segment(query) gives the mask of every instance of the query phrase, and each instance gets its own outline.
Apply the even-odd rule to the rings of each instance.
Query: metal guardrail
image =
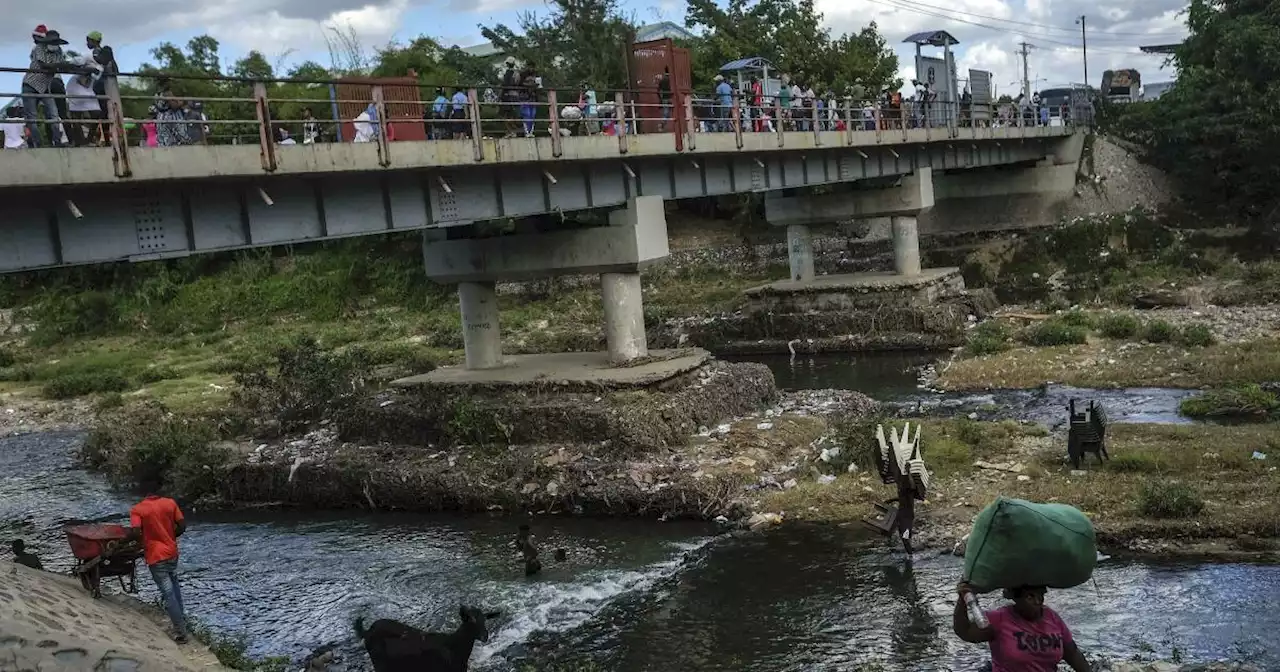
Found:
[[[388,101],[385,89],[410,87],[405,84],[369,85],[369,99],[338,99],[333,92],[342,81],[281,80],[258,81],[229,77],[167,77],[171,82],[187,79],[252,85],[252,97],[199,97],[200,102],[240,103],[254,115],[241,119],[208,119],[178,97],[122,95],[117,76],[103,76],[104,95],[0,93],[34,103],[37,111],[25,110],[27,134],[39,137],[43,128],[57,146],[65,138],[74,145],[111,147],[115,176],[130,177],[130,145],[153,146],[199,144],[259,144],[263,170],[275,171],[280,145],[332,140],[377,143],[380,165],[391,166],[394,142],[403,138],[471,144],[476,161],[484,160],[484,139],[550,136],[553,156],[562,156],[564,138],[586,135],[616,136],[620,153],[627,153],[629,135],[674,134],[676,151],[695,149],[699,134],[732,133],[742,149],[745,134],[770,133],[785,148],[787,132],[813,133],[815,145],[833,141],[829,133],[841,133],[841,143],[852,145],[855,131],[875,131],[878,142],[915,129],[925,129],[930,139],[958,138],[959,129],[1044,126],[1054,122],[1071,125],[1071,107],[1010,110],[1009,106],[971,105],[942,101],[922,103],[906,100],[900,104],[822,97],[794,100],[785,108],[778,98],[756,97],[743,93],[674,92],[660,96],[657,89],[588,92],[550,88],[521,88],[515,93],[524,100],[503,100],[500,86],[465,88],[415,85],[418,92],[447,88],[465,92],[465,103],[434,100]],[[326,98],[272,98],[269,83],[329,84],[331,95]],[[98,100],[98,112],[77,113],[69,118],[38,118],[45,101]],[[334,119],[277,119],[272,106],[289,104],[328,105]],[[164,103],[164,113],[137,120],[125,116],[126,102]],[[363,106],[368,120],[337,118],[339,105]],[[299,136],[279,132],[290,127],[305,129]],[[155,74],[125,74],[118,77],[160,78]],[[179,133],[161,133],[162,127],[182,126]],[[0,68],[0,72],[25,73],[24,69]],[[344,137],[348,124],[356,137]]]

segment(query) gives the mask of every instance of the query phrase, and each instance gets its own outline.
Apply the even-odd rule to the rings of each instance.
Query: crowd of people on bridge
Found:
[[[734,87],[723,75],[715,75],[711,93],[694,92],[687,103],[694,132],[741,132],[883,130],[962,126],[1027,126],[1069,122],[1069,110],[1054,111],[1041,103],[1039,94],[998,105],[976,105],[967,87],[957,102],[942,101],[931,82],[912,80],[913,92],[906,93],[885,87],[873,92],[859,81],[838,92],[801,73],[795,77],[785,73],[776,81],[753,74]],[[478,91],[474,102],[467,87],[436,88],[430,103],[387,101],[382,108],[371,102],[355,116],[340,119],[336,102],[332,118],[321,121],[308,106],[299,118],[272,121],[269,137],[281,146],[329,141],[369,142],[400,139],[461,140],[475,136],[531,137],[552,131],[547,107],[553,103],[537,65],[507,57],[501,69],[501,83]],[[119,72],[112,50],[97,31],[85,35],[86,55],[63,50],[68,41],[42,24],[34,30],[29,70],[23,78],[21,95],[0,118],[5,150],[47,146],[104,146],[113,142],[107,119],[106,81]],[[673,96],[671,73],[666,70],[647,84],[649,93],[624,98],[621,111],[616,96],[599,96],[594,83],[582,82],[574,93],[556,92],[557,131],[564,136],[672,131],[672,118],[685,118],[684,100]],[[258,143],[256,128],[250,136],[211,137],[210,121],[201,102],[178,95],[168,78],[155,79],[154,99],[143,119],[122,119],[128,144],[151,147],[244,141]],[[422,123],[421,133],[405,125]],[[379,120],[379,108],[389,119]]]

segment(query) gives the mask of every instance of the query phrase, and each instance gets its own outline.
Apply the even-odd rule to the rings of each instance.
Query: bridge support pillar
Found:
[[[790,272],[790,280],[798,282],[811,281],[815,278],[812,236],[809,226],[802,224],[789,224],[787,228],[787,237]]]
[[[465,365],[467,369],[489,369],[503,366],[499,321],[499,312],[495,289],[495,282],[460,282],[458,286],[465,352]]]
[[[600,277],[605,322],[604,327],[609,363],[620,364],[648,356],[647,339],[643,311],[641,278],[639,273],[604,273]]]
[[[918,276],[921,270],[918,231],[918,221],[916,216],[896,216],[891,218],[891,223],[894,254],[894,267],[896,274],[904,276]]]

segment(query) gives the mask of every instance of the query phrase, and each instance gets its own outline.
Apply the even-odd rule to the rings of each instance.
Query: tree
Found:
[[[833,40],[823,24],[823,15],[817,11],[813,0],[731,0],[723,8],[714,0],[689,0],[685,22],[690,29],[701,29],[703,34],[693,46],[694,74],[695,86],[707,88],[721,65],[736,59],[758,56],[816,89],[827,88],[844,92],[857,81],[868,91],[895,84],[898,64],[896,55],[889,49],[874,22],[856,34],[845,34]]]
[[[531,12],[521,13],[518,22],[520,33],[502,24],[491,27],[481,27],[483,35],[501,50],[523,62],[536,65],[547,86],[575,86],[582,82],[589,82],[599,90],[627,88],[628,61],[635,28],[632,21],[621,15],[616,0],[552,0],[550,14],[545,19]]]
[[[232,76],[254,80],[269,80],[275,78],[274,70],[261,52],[252,50],[244,57],[234,63],[231,72]]]
[[[1114,118],[1113,130],[1150,146],[1152,158],[1180,182],[1185,199],[1195,207],[1255,220],[1266,229],[1274,231],[1280,204],[1280,192],[1274,188],[1280,180],[1280,164],[1273,160],[1280,147],[1280,112],[1275,101],[1280,100],[1280,7],[1268,0],[1192,0],[1186,14],[1190,35],[1171,58],[1180,71],[1176,84],[1155,102],[1124,106]]]

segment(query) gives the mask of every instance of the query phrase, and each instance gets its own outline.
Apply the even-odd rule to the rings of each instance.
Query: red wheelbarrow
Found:
[[[64,530],[76,562],[73,572],[95,599],[101,597],[101,585],[103,577],[117,577],[122,590],[128,593],[136,593],[136,561],[144,555],[140,544],[128,538],[130,528],[113,524],[92,524],[86,525],[67,526]]]

